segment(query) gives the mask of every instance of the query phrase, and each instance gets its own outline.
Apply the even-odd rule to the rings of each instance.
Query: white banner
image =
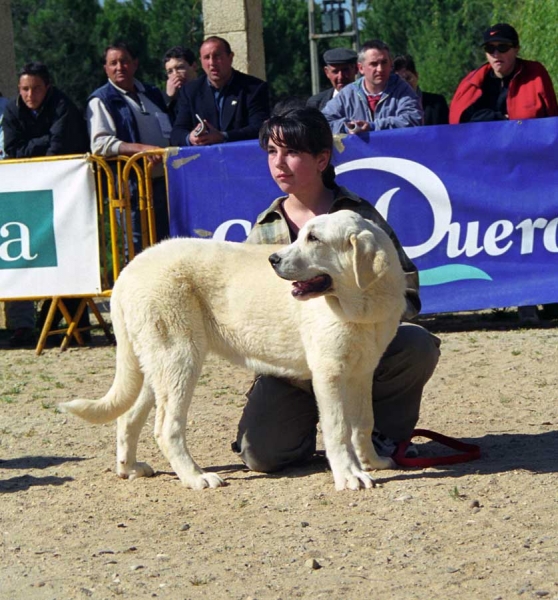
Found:
[[[40,162],[16,163],[9,161],[0,161],[0,299],[59,296],[92,295],[101,292],[96,196],[94,176],[92,166],[83,158]]]

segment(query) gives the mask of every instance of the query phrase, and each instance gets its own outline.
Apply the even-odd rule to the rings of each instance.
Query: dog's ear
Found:
[[[377,278],[381,277],[389,267],[389,260],[386,252],[378,246],[373,233],[365,230],[357,234],[351,234],[350,240],[353,250],[353,268],[357,286],[361,289],[366,289]]]

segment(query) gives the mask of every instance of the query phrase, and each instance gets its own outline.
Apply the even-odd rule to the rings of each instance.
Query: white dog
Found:
[[[207,353],[213,352],[259,373],[301,380],[311,379],[319,410],[325,448],[337,490],[373,486],[369,470],[393,467],[392,460],[378,456],[372,444],[373,415],[371,399],[373,373],[380,359],[395,334],[405,305],[405,279],[396,251],[386,232],[350,210],[313,218],[302,228],[296,242],[288,246],[267,246],[194,239],[172,239],[145,250],[125,268],[114,286],[110,312],[117,341],[116,374],[110,391],[99,401],[77,399],[60,407],[94,423],[105,423],[118,417],[117,446],[117,473],[125,479],[153,475],[149,465],[135,461],[140,432],[154,403],[156,407],[155,436],[162,451],[183,484],[192,488],[217,487],[225,484],[217,474],[204,472],[192,458],[185,443],[188,408]]]

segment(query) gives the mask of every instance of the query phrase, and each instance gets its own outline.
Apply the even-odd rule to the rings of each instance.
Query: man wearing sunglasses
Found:
[[[474,122],[539,118],[558,116],[558,106],[555,92],[549,74],[541,63],[518,58],[519,40],[516,30],[508,24],[499,23],[484,31],[483,46],[488,62],[466,76],[457,89],[450,105],[450,124]],[[536,324],[539,320],[536,306],[520,306],[518,310],[520,322],[526,324]],[[544,305],[543,313],[553,317],[558,311],[558,304]]]
[[[552,82],[547,71],[541,63],[522,59],[517,56],[520,49],[517,31],[509,24],[499,23],[486,30],[483,37],[483,48],[486,54],[487,63],[467,75],[460,83],[450,104],[450,123],[454,124],[470,122],[549,117],[558,115],[558,106]]]

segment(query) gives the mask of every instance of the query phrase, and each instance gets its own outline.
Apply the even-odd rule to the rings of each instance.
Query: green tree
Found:
[[[279,0],[262,0],[264,42],[266,62],[266,75],[270,86],[272,103],[285,98],[295,96],[306,98],[311,94],[311,76],[309,50],[308,4],[306,0],[290,0],[286,2]]]
[[[165,78],[162,69],[161,60],[167,50],[173,46],[180,45],[190,48],[197,57],[203,37],[202,0],[152,0],[147,11],[148,41],[148,50],[150,61],[146,68],[149,72],[149,80],[162,85]]]
[[[19,65],[32,60],[39,60],[47,64],[57,85],[83,108],[91,91],[107,80],[102,65],[103,52],[107,45],[117,40],[125,41],[137,52],[139,63],[138,78],[155,83],[163,83],[164,77],[161,65],[162,56],[169,47],[179,44],[189,46],[196,52],[203,34],[201,0],[105,0],[102,4],[97,0],[11,0],[14,28],[16,57]]]
[[[366,7],[360,13],[360,20],[362,24],[360,30],[360,39],[362,43],[370,39],[379,39],[388,44],[393,55],[406,53],[409,46],[409,42],[417,29],[430,11],[432,0],[375,0],[364,3]]]
[[[147,10],[145,0],[127,0],[123,2],[116,0],[105,0],[102,11],[99,15],[95,25],[93,37],[96,41],[96,55],[98,63],[99,83],[106,79],[102,70],[102,57],[106,46],[118,40],[126,42],[136,53],[139,60],[138,78],[142,79],[146,71],[146,66],[149,65]]]
[[[423,89],[443,94],[450,100],[458,84],[467,73],[486,61],[481,47],[482,33],[491,23],[491,7],[481,0],[433,0],[428,13],[428,21],[422,21],[409,41],[408,51],[414,56],[420,76],[420,84]]]
[[[520,3],[521,7],[517,6],[518,2],[508,0],[507,4],[513,17],[510,22],[518,30],[521,48],[520,56],[525,58],[542,62],[549,72],[556,88],[558,84],[558,55],[556,51],[555,28],[558,21],[558,0],[547,0],[543,3],[539,0],[526,0]]]
[[[191,47],[197,54],[203,35],[201,0],[105,0],[102,5],[99,0],[11,0],[17,65],[33,60],[45,62],[51,70],[55,83],[82,107],[91,91],[106,80],[102,67],[103,48],[116,39],[125,40],[136,49],[140,61],[139,78],[162,85],[164,78],[160,62],[163,54],[171,46],[180,44]],[[519,31],[523,57],[540,61],[546,66],[554,80],[558,82],[558,55],[554,50],[554,25],[558,20],[558,0],[370,0],[360,3],[360,41],[378,37],[389,44],[394,54],[412,53],[419,71],[421,87],[430,91],[442,93],[450,99],[458,83],[466,73],[483,63],[485,58],[480,46],[482,31],[491,24],[500,21],[510,22]],[[266,70],[273,101],[292,96],[307,97],[311,94],[311,79],[307,0],[262,0]],[[330,47],[350,44],[348,38],[339,37],[319,40],[318,51],[320,55]],[[320,5],[317,1],[316,14],[318,28]]]
[[[19,66],[27,62],[37,60],[45,63],[51,72],[55,84],[80,106],[84,106],[89,91],[93,89],[96,83],[95,48],[91,38],[91,29],[100,11],[98,0],[40,0],[36,2],[28,0],[12,0],[12,11],[15,43],[16,59]]]
[[[484,56],[480,47],[482,32],[492,23],[495,1],[479,0],[373,0],[361,14],[363,25],[361,39],[378,38],[389,44],[393,54],[412,54],[419,72],[421,88],[443,94],[450,100],[456,87],[465,74],[484,62]]]

